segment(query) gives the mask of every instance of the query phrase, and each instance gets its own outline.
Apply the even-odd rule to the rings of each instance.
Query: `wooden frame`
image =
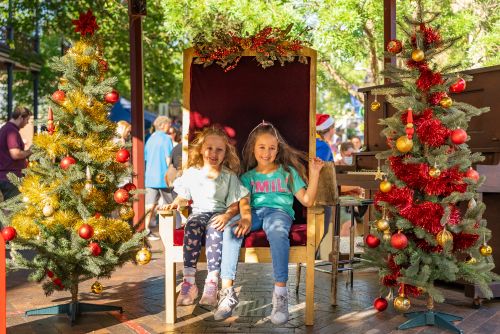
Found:
[[[300,263],[306,263],[307,267],[306,274],[305,325],[314,325],[314,275],[315,253],[321,238],[324,218],[324,212],[323,207],[313,207],[307,209],[307,240],[305,246],[291,246],[289,263],[297,263],[299,274]],[[182,246],[174,246],[174,234],[176,216],[166,211],[160,211],[160,235],[165,248],[165,305],[166,323],[173,324],[176,320],[176,275],[175,262],[183,262],[182,251]],[[314,157],[316,153],[315,125],[316,115],[316,65],[317,55],[315,50],[308,48],[303,48],[300,54],[310,58],[309,115],[309,137],[308,152],[310,157]],[[187,161],[187,151],[190,116],[191,66],[194,56],[194,49],[190,48],[184,51],[183,122],[183,166]],[[253,247],[251,248],[241,248],[239,262],[252,263],[271,263],[270,247]],[[242,56],[256,56],[255,52],[247,50]],[[204,259],[200,256],[200,262]]]

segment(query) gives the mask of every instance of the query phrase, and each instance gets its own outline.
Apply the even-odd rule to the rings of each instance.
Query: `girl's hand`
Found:
[[[211,225],[214,228],[219,231],[223,231],[230,219],[227,214],[223,213],[225,214],[221,214],[214,217],[212,222]]]
[[[174,210],[179,209],[179,204],[174,201],[173,203],[169,204],[163,205],[160,207],[158,208],[161,210],[166,210],[170,211]]]
[[[249,233],[251,228],[251,220],[243,218],[242,219],[238,221],[235,223],[236,227],[234,231],[235,236],[239,238],[240,237],[242,237]]]
[[[316,157],[312,159],[311,158],[310,169],[311,173],[315,173],[319,175],[320,170],[321,170],[324,165],[324,161],[317,157]]]

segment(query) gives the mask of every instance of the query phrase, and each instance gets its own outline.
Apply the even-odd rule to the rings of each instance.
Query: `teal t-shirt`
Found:
[[[241,183],[250,191],[251,197],[251,207],[255,208],[262,207],[268,207],[281,209],[287,212],[294,219],[293,202],[294,194],[301,189],[306,187],[306,183],[299,175],[296,169],[291,167],[291,175],[293,183],[289,182],[290,173],[286,172],[281,166],[275,171],[268,174],[262,174],[253,169],[247,172],[241,176]]]

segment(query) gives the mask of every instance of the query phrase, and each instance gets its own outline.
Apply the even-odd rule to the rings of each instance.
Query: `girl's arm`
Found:
[[[251,212],[250,201],[249,197],[246,197],[241,199],[239,203],[239,207],[241,218],[236,224],[237,226],[234,232],[237,237],[242,237],[250,232],[251,226],[251,219],[252,217]]]
[[[237,215],[237,214],[239,210],[238,206],[238,202],[234,202],[234,203],[230,205],[227,209],[225,213],[219,214],[218,216],[214,217],[213,221],[211,225],[216,229],[220,231],[223,231],[226,225],[229,221],[232,218]]]
[[[189,202],[190,201],[186,199],[179,196],[177,196],[172,203],[164,205],[158,209],[163,210],[173,210],[178,209],[178,210],[184,207],[188,206]]]
[[[314,158],[311,162],[310,167],[309,184],[306,191],[303,187],[295,195],[295,196],[303,206],[307,207],[311,207],[314,203],[318,187],[319,177],[320,171],[324,164],[322,160],[318,158]]]

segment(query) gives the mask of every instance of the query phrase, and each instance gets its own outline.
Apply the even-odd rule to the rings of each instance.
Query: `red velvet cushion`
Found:
[[[291,246],[306,246],[307,234],[306,235],[307,228],[307,224],[293,224],[291,228],[290,235],[289,234]],[[249,234],[244,241],[243,247],[270,247],[266,236],[263,230],[259,230]],[[183,246],[184,229],[177,229],[174,233],[174,246]]]

